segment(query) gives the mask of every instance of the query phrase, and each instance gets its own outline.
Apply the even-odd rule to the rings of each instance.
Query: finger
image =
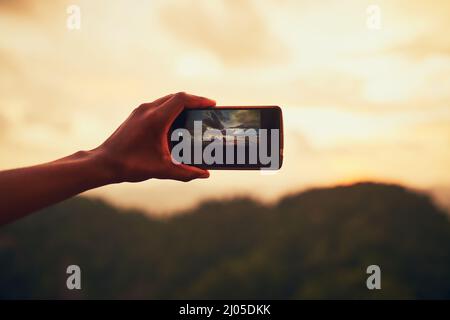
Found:
[[[181,181],[186,181],[184,182],[190,181],[194,179],[200,178],[204,179],[209,177],[209,172],[210,171],[199,168],[196,167],[183,164],[174,164],[174,178]]]
[[[167,95],[156,100],[151,103],[152,105],[157,106],[158,106],[164,103],[174,96],[174,94],[171,94]]]
[[[183,92],[179,92],[175,94],[174,94],[172,98],[167,102],[176,105],[181,104],[187,108],[191,107],[204,107],[215,106],[216,102],[214,100],[204,97],[190,94]]]
[[[216,102],[211,99],[199,96],[192,95],[182,92],[181,92],[174,95],[164,103],[160,106],[161,112],[168,116],[168,123],[170,127],[170,125],[184,108],[207,107],[211,107],[215,106]]]
[[[174,96],[174,94],[170,94],[165,96],[153,101],[154,102],[144,103],[139,106],[139,108],[143,111],[145,111],[151,108],[157,107],[164,103]]]
[[[213,107],[216,105],[216,101],[205,97],[188,94],[186,93],[184,97],[183,96],[184,107],[186,108],[207,107]]]

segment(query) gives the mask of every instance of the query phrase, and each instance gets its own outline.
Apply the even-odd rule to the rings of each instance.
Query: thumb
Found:
[[[174,179],[186,182],[199,178],[202,179],[208,178],[210,175],[208,170],[203,169],[196,167],[184,164],[174,164]]]

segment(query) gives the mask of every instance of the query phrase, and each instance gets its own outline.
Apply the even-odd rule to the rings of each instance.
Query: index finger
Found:
[[[167,115],[168,119],[169,126],[181,112],[183,109],[187,108],[187,109],[207,107],[213,107],[217,104],[214,100],[204,97],[188,94],[184,92],[181,92],[174,95],[166,101],[159,107],[162,112]]]

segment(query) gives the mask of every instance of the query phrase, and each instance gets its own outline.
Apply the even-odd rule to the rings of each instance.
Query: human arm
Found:
[[[169,95],[149,103],[145,103],[136,108],[131,114],[108,139],[97,148],[87,151],[80,151],[62,159],[30,167],[0,171],[0,225],[16,220],[32,212],[63,200],[87,190],[114,183],[143,181],[151,178],[187,181],[198,178],[209,178],[209,172],[199,168],[182,164],[177,164],[172,161],[167,140],[168,132],[173,121],[184,108],[203,107],[215,106],[215,102],[209,99],[184,93],[178,93]]]

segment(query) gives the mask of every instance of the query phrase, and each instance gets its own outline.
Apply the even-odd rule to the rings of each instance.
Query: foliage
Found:
[[[446,215],[435,207],[428,197],[394,185],[363,183],[350,186],[311,190],[284,198],[273,207],[266,207],[247,199],[207,202],[194,209],[165,220],[151,219],[136,211],[119,210],[101,201],[78,197],[67,201],[0,229],[0,298],[84,298],[88,299],[123,298],[209,298],[285,298],[289,299],[320,298],[450,298],[450,224]],[[82,272],[82,291],[66,289],[66,267],[71,264],[80,265]],[[382,290],[367,290],[366,285],[366,267],[372,264],[380,265]]]

